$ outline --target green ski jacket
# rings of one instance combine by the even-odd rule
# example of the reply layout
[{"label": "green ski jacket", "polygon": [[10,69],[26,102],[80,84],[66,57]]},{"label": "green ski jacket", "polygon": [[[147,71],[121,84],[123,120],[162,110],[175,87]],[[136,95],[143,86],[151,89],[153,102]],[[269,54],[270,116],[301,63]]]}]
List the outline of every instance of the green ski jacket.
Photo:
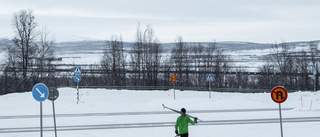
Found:
[{"label": "green ski jacket", "polygon": [[182,115],[178,117],[175,125],[175,129],[177,132],[179,127],[179,134],[183,134],[188,133],[188,123],[189,123],[193,125],[195,124],[195,121],[192,121],[188,116],[184,116]]}]

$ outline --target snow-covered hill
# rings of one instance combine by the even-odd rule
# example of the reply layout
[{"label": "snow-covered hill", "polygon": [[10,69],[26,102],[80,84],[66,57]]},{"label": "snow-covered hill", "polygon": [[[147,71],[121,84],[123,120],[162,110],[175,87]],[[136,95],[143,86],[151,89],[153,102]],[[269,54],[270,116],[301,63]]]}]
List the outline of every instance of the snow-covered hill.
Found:
[{"label": "snow-covered hill", "polygon": [[[60,42],[56,42],[55,53],[57,58],[62,58],[62,61],[56,62],[62,64],[99,64],[103,53],[103,50],[106,45],[107,41],[99,40],[95,40],[78,37],[78,39],[70,41]],[[226,42],[216,42],[217,47],[224,50],[225,54],[230,56],[230,58],[233,62],[233,65],[246,69],[249,71],[257,71],[257,68],[264,64],[265,61],[263,60],[265,55],[270,54],[271,48],[273,43],[257,43],[247,42],[231,41]],[[308,49],[307,45],[311,42],[300,41],[302,42],[289,42],[288,44],[291,48],[293,50],[299,51]],[[0,49],[2,49],[0,53],[0,59],[3,59],[8,45],[12,44],[12,41],[7,39],[0,39]],[[173,43],[162,43],[161,42],[164,54],[163,55],[164,59],[168,58],[168,53],[170,53],[172,48],[175,44]],[[124,42],[124,48],[127,54],[132,48],[132,43],[128,42]],[[198,42],[187,42],[186,45],[194,46],[198,44]],[[206,46],[210,43],[204,42],[200,44]],[[320,43],[320,41],[313,41],[315,44]],[[130,54],[125,57],[130,58]]]}]

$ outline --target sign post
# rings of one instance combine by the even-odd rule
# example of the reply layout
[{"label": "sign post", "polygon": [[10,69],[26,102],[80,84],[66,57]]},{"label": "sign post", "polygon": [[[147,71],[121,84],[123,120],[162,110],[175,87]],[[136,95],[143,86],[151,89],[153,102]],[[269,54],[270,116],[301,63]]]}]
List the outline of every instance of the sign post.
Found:
[{"label": "sign post", "polygon": [[206,77],[206,81],[209,82],[209,98],[211,98],[211,83],[213,80],[213,74],[207,74]]},{"label": "sign post", "polygon": [[48,97],[48,89],[46,85],[42,83],[39,83],[37,84],[33,87],[32,92],[33,97],[35,100],[40,102],[40,136],[43,137],[43,132],[42,128],[43,130],[42,119],[42,102],[46,100]]},{"label": "sign post", "polygon": [[271,92],[271,97],[273,101],[279,104],[279,108],[280,122],[281,133],[281,137],[283,137],[282,119],[281,110],[281,103],[282,103],[288,98],[288,94],[285,88],[280,86],[278,86],[274,88],[273,89]]},{"label": "sign post", "polygon": [[59,93],[57,89],[55,88],[50,87],[49,90],[49,94],[48,98],[51,102],[52,101],[53,110],[54,124],[55,133],[55,137],[57,137],[56,123],[55,112],[54,101],[59,97]]},{"label": "sign post", "polygon": [[82,79],[80,75],[75,75],[74,78],[74,80],[77,84],[77,105],[79,101],[79,88],[78,87],[79,83],[81,80]]},{"label": "sign post", "polygon": [[174,95],[174,101],[176,97],[175,96],[175,81],[177,80],[177,76],[173,75],[172,74],[171,78],[170,78],[173,83]]},{"label": "sign post", "polygon": [[314,81],[314,91],[316,91],[316,81],[317,69],[315,65],[313,68],[313,75],[314,79],[313,77]]},{"label": "sign post", "polygon": [[74,80],[77,84],[77,105],[79,101],[79,87],[78,89],[79,82],[80,82],[82,77],[80,76],[81,74],[81,67],[74,67],[74,73],[75,75]]}]

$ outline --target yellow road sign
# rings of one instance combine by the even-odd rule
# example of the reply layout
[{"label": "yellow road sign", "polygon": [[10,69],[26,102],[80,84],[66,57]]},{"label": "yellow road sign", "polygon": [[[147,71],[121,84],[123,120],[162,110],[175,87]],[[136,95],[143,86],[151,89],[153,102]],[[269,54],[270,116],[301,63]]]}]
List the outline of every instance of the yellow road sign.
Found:
[{"label": "yellow road sign", "polygon": [[288,95],[288,94],[285,88],[280,86],[273,88],[273,90],[271,92],[271,97],[274,102],[278,103],[282,103],[287,99]]},{"label": "yellow road sign", "polygon": [[172,82],[175,82],[177,80],[177,76],[173,75],[172,75],[170,79],[171,79]]}]

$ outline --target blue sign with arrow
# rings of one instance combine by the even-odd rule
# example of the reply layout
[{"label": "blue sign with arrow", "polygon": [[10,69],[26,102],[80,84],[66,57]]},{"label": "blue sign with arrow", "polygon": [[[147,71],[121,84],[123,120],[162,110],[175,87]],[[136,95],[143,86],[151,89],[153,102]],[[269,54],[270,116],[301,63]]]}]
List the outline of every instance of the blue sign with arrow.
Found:
[{"label": "blue sign with arrow", "polygon": [[81,76],[79,75],[75,75],[74,78],[75,83],[76,82],[80,82],[81,80]]},{"label": "blue sign with arrow", "polygon": [[32,90],[32,94],[35,100],[41,102],[45,101],[47,98],[49,94],[47,93],[49,93],[48,89],[46,85],[42,83],[39,83],[35,85]]}]

